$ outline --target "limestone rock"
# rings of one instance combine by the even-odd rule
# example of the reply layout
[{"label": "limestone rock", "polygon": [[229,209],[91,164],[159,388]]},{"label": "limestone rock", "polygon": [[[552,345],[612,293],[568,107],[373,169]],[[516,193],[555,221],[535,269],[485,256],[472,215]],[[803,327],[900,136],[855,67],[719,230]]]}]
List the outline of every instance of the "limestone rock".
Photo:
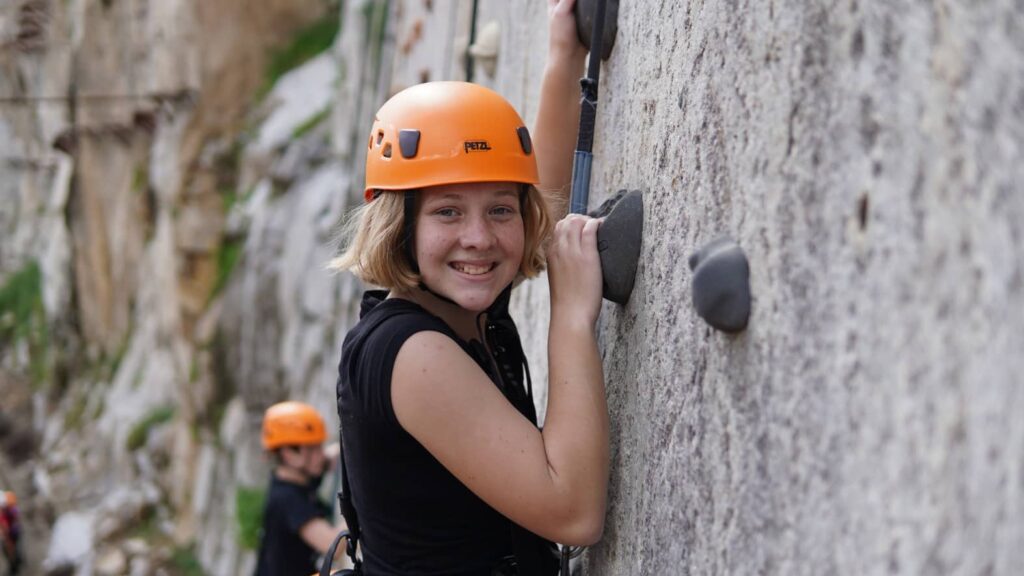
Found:
[{"label": "limestone rock", "polygon": [[128,559],[123,551],[115,547],[107,547],[100,550],[93,564],[94,573],[98,576],[121,576],[127,571],[128,565]]},{"label": "limestone rock", "polygon": [[44,570],[53,571],[64,568],[73,568],[80,565],[88,560],[93,552],[94,535],[93,526],[93,514],[89,512],[81,512],[77,511],[65,513],[58,517],[54,526],[50,543],[46,557],[43,563]]}]

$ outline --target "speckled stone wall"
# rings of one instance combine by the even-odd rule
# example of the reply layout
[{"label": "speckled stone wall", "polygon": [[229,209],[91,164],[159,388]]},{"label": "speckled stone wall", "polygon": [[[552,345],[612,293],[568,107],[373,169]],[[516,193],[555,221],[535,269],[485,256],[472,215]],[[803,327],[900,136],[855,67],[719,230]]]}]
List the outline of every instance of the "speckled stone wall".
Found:
[{"label": "speckled stone wall", "polygon": [[[619,188],[642,188],[646,199],[644,243],[636,290],[625,308],[606,303],[600,329],[613,425],[612,481],[605,537],[582,562],[586,574],[1016,574],[1024,564],[1024,286],[1024,4],[1012,1],[792,2],[788,1],[662,2],[621,2],[617,46],[603,70],[592,197],[594,204]],[[722,233],[733,236],[750,256],[753,311],[748,331],[734,337],[711,330],[692,310],[687,255]],[[479,79],[501,90],[532,120],[545,43],[545,13],[540,2],[482,3],[478,24],[494,18],[502,24],[496,77]],[[545,371],[545,288],[541,279],[520,288],[515,304],[538,377]]]},{"label": "speckled stone wall", "polygon": [[[640,188],[646,191],[645,245],[634,300],[624,309],[606,305],[602,326],[615,452],[606,536],[587,558],[588,574],[1013,574],[1024,565],[1024,435],[1022,378],[1024,341],[1024,153],[1024,7],[1018,2],[695,2],[622,4],[619,43],[603,77],[595,179],[599,189]],[[750,256],[754,305],[749,330],[736,337],[711,331],[691,310],[685,255],[723,232],[734,236]]]}]

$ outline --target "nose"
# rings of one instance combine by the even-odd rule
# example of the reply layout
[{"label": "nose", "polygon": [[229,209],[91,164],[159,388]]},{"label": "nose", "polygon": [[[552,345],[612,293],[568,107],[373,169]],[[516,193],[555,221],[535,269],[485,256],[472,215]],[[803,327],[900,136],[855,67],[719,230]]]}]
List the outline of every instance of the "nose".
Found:
[{"label": "nose", "polygon": [[495,235],[492,229],[492,224],[485,216],[475,216],[467,218],[460,237],[460,243],[462,247],[467,249],[484,250],[490,249],[493,245],[495,241]]}]

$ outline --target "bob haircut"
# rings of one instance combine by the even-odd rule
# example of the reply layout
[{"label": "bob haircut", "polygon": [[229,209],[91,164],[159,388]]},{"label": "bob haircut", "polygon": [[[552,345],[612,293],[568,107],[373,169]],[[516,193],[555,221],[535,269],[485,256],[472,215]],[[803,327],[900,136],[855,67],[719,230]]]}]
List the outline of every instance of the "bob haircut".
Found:
[{"label": "bob haircut", "polygon": [[[422,278],[412,268],[403,249],[404,231],[404,191],[380,191],[376,198],[353,211],[341,231],[342,240],[348,242],[342,254],[329,262],[327,268],[336,271],[349,270],[365,282],[391,290],[414,288],[420,284]],[[544,270],[546,264],[544,246],[553,228],[548,200],[534,185],[523,185],[520,204],[524,227],[524,249],[519,271],[519,277],[532,278]]]}]

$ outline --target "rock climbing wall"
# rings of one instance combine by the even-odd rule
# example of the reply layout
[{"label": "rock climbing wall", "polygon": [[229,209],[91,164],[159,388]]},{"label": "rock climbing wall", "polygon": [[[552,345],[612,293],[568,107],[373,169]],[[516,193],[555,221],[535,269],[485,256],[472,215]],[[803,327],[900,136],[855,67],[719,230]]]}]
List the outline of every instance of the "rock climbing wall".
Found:
[{"label": "rock climbing wall", "polygon": [[[602,335],[613,428],[612,490],[605,538],[586,559],[588,573],[855,574],[1012,574],[1024,561],[1024,437],[1020,350],[1024,348],[1024,195],[1024,43],[1022,6],[1011,2],[790,3],[744,2],[622,3],[618,44],[604,71],[595,165],[597,189],[640,188],[646,191],[644,246],[635,294],[626,308],[605,305]],[[685,256],[722,233],[733,236],[750,256],[753,311],[748,331],[733,337],[709,329],[691,309]]]}]

